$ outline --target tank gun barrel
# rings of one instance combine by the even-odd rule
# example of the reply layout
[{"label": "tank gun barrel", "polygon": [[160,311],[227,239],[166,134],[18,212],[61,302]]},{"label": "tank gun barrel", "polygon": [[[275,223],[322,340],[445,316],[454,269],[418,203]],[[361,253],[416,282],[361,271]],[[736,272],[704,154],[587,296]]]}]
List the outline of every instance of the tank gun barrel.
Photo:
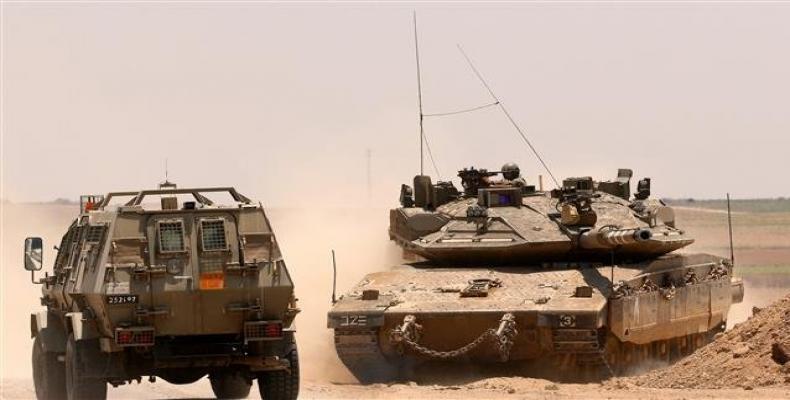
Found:
[{"label": "tank gun barrel", "polygon": [[652,231],[644,228],[636,228],[634,229],[614,229],[594,232],[592,231],[586,231],[579,236],[579,243],[582,248],[589,249],[604,249],[613,248],[620,245],[626,245],[649,240],[652,236]]}]

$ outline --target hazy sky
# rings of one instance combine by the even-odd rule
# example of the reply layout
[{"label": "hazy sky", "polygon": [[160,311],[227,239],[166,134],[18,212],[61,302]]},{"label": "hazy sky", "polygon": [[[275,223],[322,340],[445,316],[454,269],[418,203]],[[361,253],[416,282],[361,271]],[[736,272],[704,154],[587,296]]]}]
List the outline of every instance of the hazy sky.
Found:
[{"label": "hazy sky", "polygon": [[[270,205],[354,205],[367,200],[365,149],[372,150],[372,202],[395,204],[400,182],[409,182],[418,169],[418,134],[411,5],[312,5],[171,3],[163,4],[2,4],[2,196],[14,201],[76,198],[80,193],[151,187],[163,179],[165,158],[169,160],[170,178],[182,186],[232,185]],[[559,177],[586,175],[611,179],[619,166],[634,168],[636,177],[652,176],[654,193],[670,197],[720,197],[728,191],[739,197],[790,196],[790,3],[669,4],[594,3],[418,6],[425,112],[453,111],[491,101],[455,47],[461,43]],[[531,182],[543,171],[499,110],[493,108],[469,114],[426,120],[425,128],[444,179],[469,164],[495,169],[507,161],[517,161]]]}]

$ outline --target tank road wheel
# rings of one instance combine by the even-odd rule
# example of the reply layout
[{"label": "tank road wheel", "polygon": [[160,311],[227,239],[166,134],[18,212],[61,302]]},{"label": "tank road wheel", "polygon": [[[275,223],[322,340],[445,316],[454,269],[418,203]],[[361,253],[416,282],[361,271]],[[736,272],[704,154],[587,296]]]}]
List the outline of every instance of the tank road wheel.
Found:
[{"label": "tank road wheel", "polygon": [[252,380],[239,370],[228,370],[210,374],[209,378],[213,392],[218,399],[242,399],[247,397],[251,389]]},{"label": "tank road wheel", "polygon": [[41,337],[37,335],[34,341],[32,353],[32,362],[34,385],[37,400],[57,400],[66,398],[65,368],[63,363],[58,361],[56,353],[44,351],[43,345]]},{"label": "tank road wheel", "polygon": [[83,371],[82,362],[91,362],[91,360],[82,360],[83,354],[73,337],[73,335],[69,335],[66,347],[65,359],[66,397],[69,400],[102,400],[107,398],[107,387],[106,382],[101,379],[86,377]]},{"label": "tank road wheel", "polygon": [[299,392],[299,368],[298,353],[295,346],[286,357],[290,363],[290,371],[281,370],[264,372],[259,374],[258,381],[259,390],[261,397],[265,400],[293,400],[297,399]]}]

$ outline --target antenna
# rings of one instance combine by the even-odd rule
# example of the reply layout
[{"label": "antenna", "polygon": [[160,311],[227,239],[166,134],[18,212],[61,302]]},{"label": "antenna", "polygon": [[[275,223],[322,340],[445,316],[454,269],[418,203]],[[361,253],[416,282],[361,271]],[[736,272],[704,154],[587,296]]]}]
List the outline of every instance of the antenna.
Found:
[{"label": "antenna", "polygon": [[416,11],[413,11],[413,22],[414,30],[415,52],[416,65],[418,98],[419,116],[420,138],[420,175],[424,175],[424,157],[423,153],[424,141],[424,135],[423,120],[424,118],[422,104],[421,79],[419,52],[418,40]]},{"label": "antenna", "polygon": [[733,237],[732,224],[731,215],[730,196],[728,192],[726,196],[727,202],[727,206],[728,228],[729,236],[730,256],[731,256],[730,260],[733,265],[735,264],[734,258]]},{"label": "antenna", "polygon": [[337,302],[336,297],[336,279],[337,273],[335,257],[335,252],[333,248],[331,251],[332,256],[333,272],[333,283],[332,300],[333,305]]},{"label": "antenna", "polygon": [[169,181],[168,180],[168,160],[166,157],[165,162],[165,182]]},{"label": "antenna", "polygon": [[459,43],[457,47],[477,77],[489,93],[495,102],[501,109],[507,118],[515,128],[523,140],[530,148],[556,185],[559,189],[560,185],[536,149],[528,139],[524,133],[511,116],[504,105],[494,93],[463,49]]}]

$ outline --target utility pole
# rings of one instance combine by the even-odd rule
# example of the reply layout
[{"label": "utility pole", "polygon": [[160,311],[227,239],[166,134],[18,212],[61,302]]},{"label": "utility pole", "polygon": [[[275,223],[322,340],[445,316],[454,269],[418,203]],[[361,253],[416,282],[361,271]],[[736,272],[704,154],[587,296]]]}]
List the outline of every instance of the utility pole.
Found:
[{"label": "utility pole", "polygon": [[371,158],[372,152],[369,147],[366,151],[366,168],[367,196],[367,200],[369,204],[371,201],[372,193]]}]

